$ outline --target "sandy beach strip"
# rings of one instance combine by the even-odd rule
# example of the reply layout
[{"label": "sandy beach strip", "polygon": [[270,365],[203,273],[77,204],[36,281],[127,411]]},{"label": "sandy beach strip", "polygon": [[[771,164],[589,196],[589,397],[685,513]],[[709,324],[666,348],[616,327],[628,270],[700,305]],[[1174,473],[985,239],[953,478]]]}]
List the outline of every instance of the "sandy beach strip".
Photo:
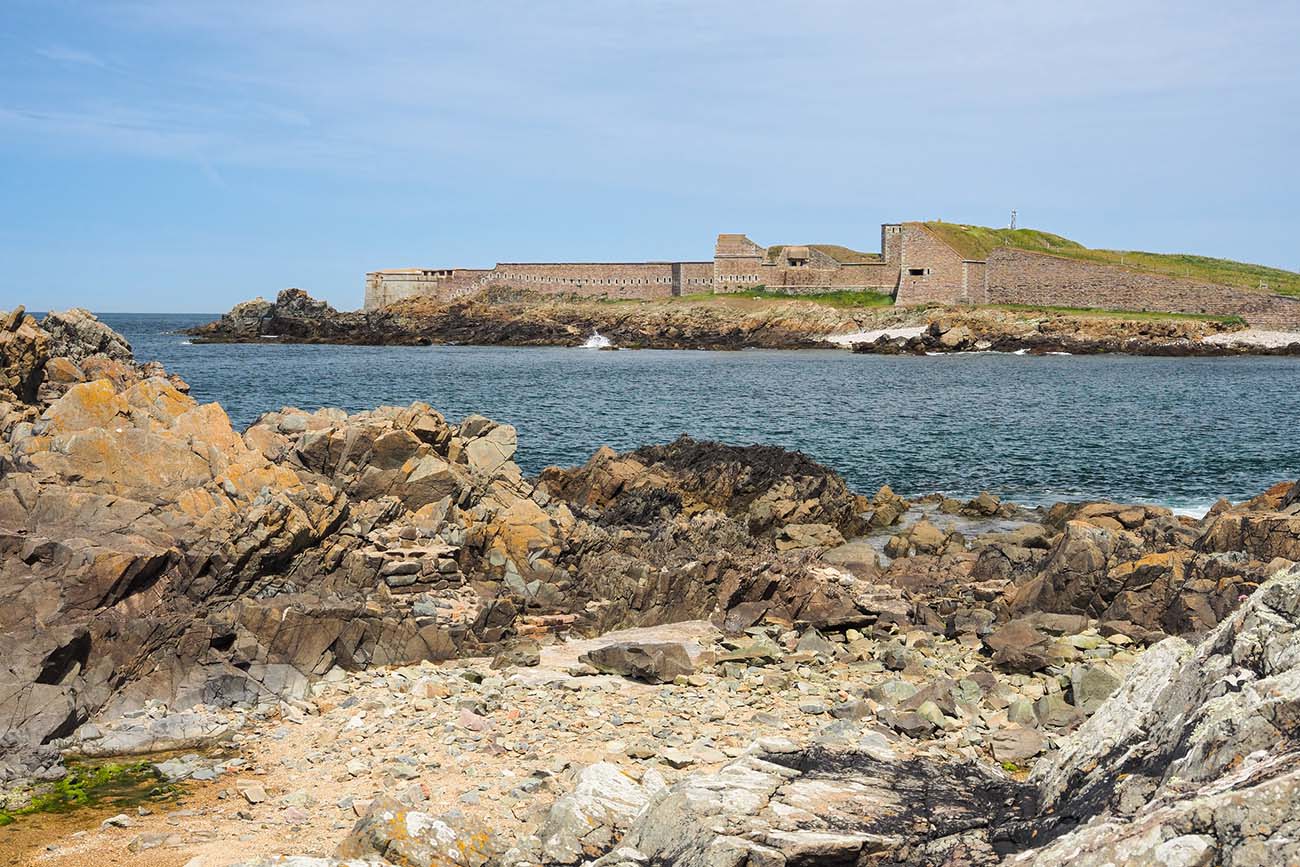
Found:
[{"label": "sandy beach strip", "polygon": [[908,339],[920,335],[926,331],[927,326],[895,326],[882,329],[852,332],[843,334],[831,335],[824,338],[827,342],[841,346],[850,346],[856,343],[873,342],[883,336]]},{"label": "sandy beach strip", "polygon": [[1205,338],[1204,342],[1217,345],[1239,345],[1269,348],[1278,348],[1287,346],[1293,343],[1300,343],[1300,332],[1262,330],[1253,328],[1241,331],[1227,332],[1212,335]]}]

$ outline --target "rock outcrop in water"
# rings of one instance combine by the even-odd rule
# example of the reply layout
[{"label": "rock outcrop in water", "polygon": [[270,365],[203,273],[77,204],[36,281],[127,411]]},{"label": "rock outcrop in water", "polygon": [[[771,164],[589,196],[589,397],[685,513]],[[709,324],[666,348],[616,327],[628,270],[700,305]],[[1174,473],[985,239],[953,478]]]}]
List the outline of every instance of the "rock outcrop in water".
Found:
[{"label": "rock outcrop in water", "polygon": [[615,347],[707,350],[826,348],[828,335],[839,335],[835,345],[851,345],[853,335],[889,328],[925,329],[916,337],[864,340],[852,344],[857,353],[889,354],[982,351],[1092,354],[1105,352],[1166,356],[1300,353],[1300,342],[1288,345],[1283,334],[1274,334],[1267,345],[1221,340],[1241,324],[1181,318],[1157,319],[1045,311],[958,307],[839,307],[796,298],[716,298],[627,303],[606,303],[491,291],[447,304],[415,297],[376,311],[341,312],[297,289],[287,289],[272,302],[261,299],[241,303],[218,320],[187,331],[197,342],[266,342],[389,345],[464,344],[530,346],[582,346],[597,332]]},{"label": "rock outcrop in water", "polygon": [[[236,744],[240,758],[183,756],[159,764],[169,776],[219,780],[252,763],[262,773],[227,790],[253,812],[207,833],[286,852],[285,825],[310,831],[314,853],[422,864],[759,864],[1228,863],[1257,864],[1295,844],[1300,483],[1285,483],[1243,504],[1221,503],[1198,523],[1149,506],[1091,502],[1029,512],[985,494],[970,501],[854,494],[835,473],[797,453],[687,439],[619,454],[602,448],[584,466],[521,476],[514,428],[474,415],[453,426],[426,404],[361,412],[279,410],[238,433],[217,404],[199,405],[156,365],[136,365],[125,342],[81,310],[36,320],[17,311],[0,319],[0,716],[0,774],[7,778],[58,778],[60,749],[96,757]],[[352,834],[318,803],[332,787]],[[635,627],[582,645],[562,640]],[[465,790],[450,814],[442,786]],[[244,854],[227,842],[216,865]],[[433,662],[482,655],[450,669]]]}]

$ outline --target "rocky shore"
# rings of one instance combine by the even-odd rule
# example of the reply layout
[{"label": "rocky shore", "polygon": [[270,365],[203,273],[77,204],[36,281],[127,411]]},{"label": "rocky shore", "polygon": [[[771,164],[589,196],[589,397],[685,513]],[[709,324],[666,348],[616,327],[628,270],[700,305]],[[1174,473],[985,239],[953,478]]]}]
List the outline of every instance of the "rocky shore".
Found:
[{"label": "rocky shore", "polygon": [[[1034,353],[1065,352],[1076,354],[1117,353],[1172,356],[1300,355],[1300,335],[1273,333],[1263,340],[1239,326],[1217,321],[1171,317],[1164,319],[973,308],[838,307],[793,299],[726,297],[655,302],[609,303],[485,295],[448,304],[415,298],[374,312],[340,312],[296,289],[282,291],[273,303],[261,299],[242,303],[216,321],[187,331],[196,342],[264,342],[399,345],[461,344],[529,346],[580,346],[597,332],[619,348],[730,350],[750,348],[785,349],[852,347],[856,352],[886,354],[986,351]],[[881,335],[858,340],[855,335]]]},{"label": "rocky shore", "polygon": [[930,320],[918,333],[903,335],[884,333],[871,340],[851,343],[854,353],[891,355],[910,354],[922,355],[970,352],[992,352],[1039,355],[1050,354],[1088,355],[1109,354],[1174,357],[1220,357],[1245,355],[1300,356],[1300,334],[1208,331],[1201,327],[1192,327],[1184,320],[1127,321],[1123,320],[1095,320],[1082,327],[1078,318],[1059,317],[1031,324],[1003,317],[949,311]]},{"label": "rocky shore", "polygon": [[[35,318],[18,311],[0,315],[0,779],[0,847],[16,863],[391,865],[710,865],[1274,864],[1300,861],[1300,482],[1283,482],[1246,503],[1220,502],[1200,521],[1142,504],[1070,503],[1030,511],[986,494],[969,501],[851,491],[835,473],[796,452],[681,439],[525,477],[514,462],[515,429],[475,415],[453,424],[424,403],[353,413],[281,409],[236,432],[219,405],[194,402],[185,383],[133,358],[126,342],[82,310]],[[35,837],[25,828],[77,764],[130,756],[159,781],[157,799],[106,814],[84,806],[85,824]]]}]

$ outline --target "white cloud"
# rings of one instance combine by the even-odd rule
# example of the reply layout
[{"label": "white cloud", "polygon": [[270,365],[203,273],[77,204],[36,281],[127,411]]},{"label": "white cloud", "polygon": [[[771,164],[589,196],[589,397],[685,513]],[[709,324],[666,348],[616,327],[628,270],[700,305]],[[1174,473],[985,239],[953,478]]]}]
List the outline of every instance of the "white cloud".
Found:
[{"label": "white cloud", "polygon": [[77,49],[62,45],[52,45],[35,49],[35,53],[53,62],[102,68],[108,66],[103,60],[91,52]]}]

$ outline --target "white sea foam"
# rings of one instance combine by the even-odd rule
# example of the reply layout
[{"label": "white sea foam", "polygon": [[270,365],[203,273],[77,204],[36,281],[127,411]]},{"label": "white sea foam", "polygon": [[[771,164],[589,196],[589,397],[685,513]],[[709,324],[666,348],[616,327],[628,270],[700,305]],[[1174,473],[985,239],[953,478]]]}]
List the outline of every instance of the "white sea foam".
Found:
[{"label": "white sea foam", "polygon": [[609,339],[597,331],[593,331],[581,348],[588,349],[599,349],[608,348],[613,345]]}]

